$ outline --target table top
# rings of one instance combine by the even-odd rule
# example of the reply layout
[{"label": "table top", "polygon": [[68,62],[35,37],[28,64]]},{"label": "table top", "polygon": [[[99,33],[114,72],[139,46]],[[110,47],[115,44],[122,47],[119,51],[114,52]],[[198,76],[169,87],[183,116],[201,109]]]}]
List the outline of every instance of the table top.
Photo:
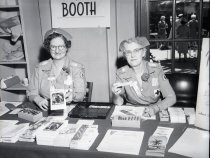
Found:
[{"label": "table top", "polygon": [[[78,158],[82,157],[89,158],[89,157],[94,158],[129,158],[150,157],[145,155],[145,153],[148,145],[148,141],[149,137],[153,134],[157,127],[158,126],[168,127],[175,128],[171,135],[167,145],[166,150],[165,157],[176,158],[186,158],[185,156],[179,155],[173,153],[169,153],[168,151],[188,127],[194,127],[189,125],[186,123],[180,123],[160,122],[158,114],[155,120],[147,120],[141,122],[141,127],[139,128],[112,127],[110,117],[112,113],[114,108],[112,108],[109,114],[106,119],[95,119],[94,124],[99,125],[98,130],[99,134],[94,143],[88,151],[82,150],[71,149],[66,147],[57,147],[51,146],[37,145],[36,142],[18,142],[13,144],[11,143],[0,143],[0,158],[18,158],[22,157],[27,158],[25,157],[36,158],[57,158],[57,157],[61,158],[65,158],[69,157]],[[134,155],[120,154],[104,152],[97,151],[96,149],[102,140],[108,129],[129,130],[140,131],[144,131],[144,136],[141,147],[140,152],[138,156]],[[10,115],[8,113],[0,117],[1,120],[17,120],[17,119],[21,122],[28,122],[21,119],[18,119],[17,115]],[[75,123],[79,120],[76,118],[69,118],[68,116],[69,123]]]}]

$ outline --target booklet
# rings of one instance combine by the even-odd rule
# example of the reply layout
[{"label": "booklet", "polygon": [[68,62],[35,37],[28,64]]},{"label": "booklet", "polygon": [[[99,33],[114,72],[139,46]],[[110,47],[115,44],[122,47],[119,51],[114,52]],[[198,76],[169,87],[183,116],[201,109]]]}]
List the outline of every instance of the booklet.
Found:
[{"label": "booklet", "polygon": [[148,141],[148,147],[146,152],[146,156],[155,156],[164,157],[165,153],[166,146],[170,137],[171,133],[173,132],[173,128],[163,127],[158,126],[156,130],[155,131],[152,136],[151,135]]},{"label": "booklet", "polygon": [[92,145],[97,137],[99,133],[98,132],[98,125],[87,125],[83,124],[85,125],[81,125],[77,132],[75,134],[71,141],[70,145],[70,149],[74,149],[89,150],[89,149]]},{"label": "booklet", "polygon": [[61,110],[66,109],[66,103],[65,94],[65,90],[63,89],[53,89],[55,90],[51,90],[50,93],[50,110]]}]

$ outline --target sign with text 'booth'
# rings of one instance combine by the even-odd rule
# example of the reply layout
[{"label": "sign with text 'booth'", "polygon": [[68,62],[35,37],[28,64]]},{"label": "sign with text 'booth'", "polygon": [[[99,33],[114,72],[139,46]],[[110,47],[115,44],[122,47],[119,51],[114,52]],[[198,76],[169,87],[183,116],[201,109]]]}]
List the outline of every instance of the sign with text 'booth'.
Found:
[{"label": "sign with text 'booth'", "polygon": [[97,27],[110,27],[110,0],[51,0],[51,7],[52,23],[52,27],[55,28],[76,28]]}]

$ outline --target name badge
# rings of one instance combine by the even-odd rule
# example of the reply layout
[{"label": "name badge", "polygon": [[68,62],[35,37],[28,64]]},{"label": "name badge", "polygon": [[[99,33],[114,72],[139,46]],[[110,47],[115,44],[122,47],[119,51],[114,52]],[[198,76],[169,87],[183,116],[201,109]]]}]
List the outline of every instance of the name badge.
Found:
[{"label": "name badge", "polygon": [[69,75],[68,75],[66,80],[64,82],[65,85],[70,85],[68,86],[72,85],[73,81],[71,76]]},{"label": "name badge", "polygon": [[159,85],[158,82],[158,78],[152,78],[152,86],[158,86]]}]

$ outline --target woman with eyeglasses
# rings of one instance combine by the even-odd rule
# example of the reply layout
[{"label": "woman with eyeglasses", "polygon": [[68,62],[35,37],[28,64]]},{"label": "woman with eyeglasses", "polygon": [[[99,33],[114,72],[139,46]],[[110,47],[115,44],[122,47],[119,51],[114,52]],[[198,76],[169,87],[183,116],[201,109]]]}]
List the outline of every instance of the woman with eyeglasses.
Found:
[{"label": "woman with eyeglasses", "polygon": [[129,104],[134,105],[142,105],[146,106],[145,110],[144,112],[145,116],[152,116],[159,111],[163,110],[171,106],[176,102],[176,98],[175,93],[166,77],[160,64],[156,63],[151,63],[145,60],[146,51],[147,51],[146,47],[149,46],[149,41],[144,37],[135,37],[137,38],[132,38],[125,40],[121,42],[119,48],[120,52],[123,52],[124,57],[128,64],[117,70],[116,80],[112,87],[112,90],[114,94],[113,99],[114,104],[117,105]]},{"label": "woman with eyeglasses", "polygon": [[28,94],[29,100],[36,103],[41,110],[47,111],[49,108],[50,91],[53,91],[57,89],[64,89],[66,97],[66,101],[70,103],[72,101],[83,101],[86,91],[86,86],[85,71],[84,66],[72,60],[68,55],[69,51],[71,47],[71,35],[67,32],[58,28],[54,28],[48,31],[47,31],[44,37],[43,47],[50,53],[51,58],[38,64],[36,67],[34,72],[31,78],[28,90]]}]

